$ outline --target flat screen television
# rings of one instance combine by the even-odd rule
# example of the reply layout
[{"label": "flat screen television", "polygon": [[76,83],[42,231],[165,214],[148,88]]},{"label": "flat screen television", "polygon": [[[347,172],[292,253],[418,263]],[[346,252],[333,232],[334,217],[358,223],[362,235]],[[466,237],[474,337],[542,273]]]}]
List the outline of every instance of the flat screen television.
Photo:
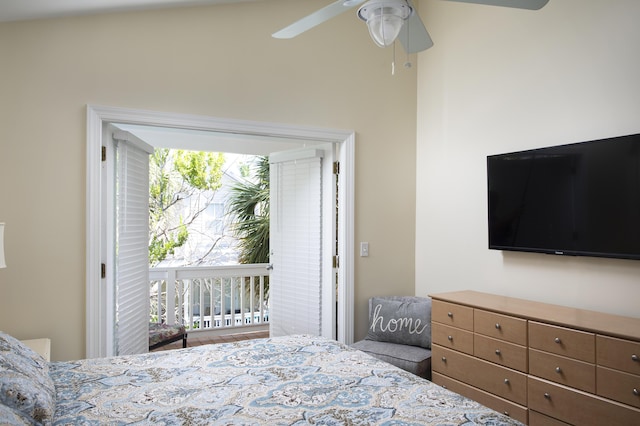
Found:
[{"label": "flat screen television", "polygon": [[625,136],[496,155],[487,156],[488,194],[488,240],[490,249],[547,253],[548,254],[640,259],[640,134]]}]

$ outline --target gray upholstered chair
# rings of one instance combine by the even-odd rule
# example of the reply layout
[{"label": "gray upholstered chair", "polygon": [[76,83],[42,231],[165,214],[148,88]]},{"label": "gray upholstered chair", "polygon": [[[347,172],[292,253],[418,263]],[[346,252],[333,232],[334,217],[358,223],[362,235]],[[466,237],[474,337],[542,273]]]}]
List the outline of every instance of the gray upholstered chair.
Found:
[{"label": "gray upholstered chair", "polygon": [[369,326],[367,335],[365,339],[355,343],[351,346],[407,371],[427,379],[431,379],[431,298],[407,296],[390,296],[388,297],[374,297],[369,300]]}]

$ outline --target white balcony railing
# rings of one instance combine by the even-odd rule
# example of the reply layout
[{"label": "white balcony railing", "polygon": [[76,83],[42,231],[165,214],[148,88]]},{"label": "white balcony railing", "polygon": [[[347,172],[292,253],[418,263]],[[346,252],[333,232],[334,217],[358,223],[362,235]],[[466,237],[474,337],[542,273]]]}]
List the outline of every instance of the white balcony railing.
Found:
[{"label": "white balcony railing", "polygon": [[184,324],[190,331],[199,330],[213,330],[263,327],[269,323],[268,298],[268,281],[269,271],[266,264],[252,264],[214,267],[160,267],[150,268],[150,313],[152,322],[164,322],[168,324]]}]

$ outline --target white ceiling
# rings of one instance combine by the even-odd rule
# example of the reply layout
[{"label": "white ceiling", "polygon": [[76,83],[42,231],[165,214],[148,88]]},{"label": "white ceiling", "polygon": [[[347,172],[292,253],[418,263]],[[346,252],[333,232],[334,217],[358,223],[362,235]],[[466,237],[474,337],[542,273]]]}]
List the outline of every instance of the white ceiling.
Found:
[{"label": "white ceiling", "polygon": [[88,14],[157,8],[229,3],[245,1],[257,1],[255,0],[0,0],[0,22],[16,21]]}]

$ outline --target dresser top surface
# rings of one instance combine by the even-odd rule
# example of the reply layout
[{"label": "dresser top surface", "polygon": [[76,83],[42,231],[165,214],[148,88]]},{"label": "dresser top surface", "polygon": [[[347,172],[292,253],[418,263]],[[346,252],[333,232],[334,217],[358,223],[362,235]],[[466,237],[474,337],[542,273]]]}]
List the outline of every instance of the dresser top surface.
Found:
[{"label": "dresser top surface", "polygon": [[429,295],[432,299],[469,306],[494,312],[553,324],[632,340],[640,341],[640,318],[627,317],[539,302],[469,290],[434,294]]}]

